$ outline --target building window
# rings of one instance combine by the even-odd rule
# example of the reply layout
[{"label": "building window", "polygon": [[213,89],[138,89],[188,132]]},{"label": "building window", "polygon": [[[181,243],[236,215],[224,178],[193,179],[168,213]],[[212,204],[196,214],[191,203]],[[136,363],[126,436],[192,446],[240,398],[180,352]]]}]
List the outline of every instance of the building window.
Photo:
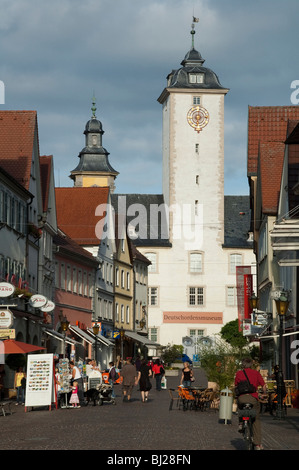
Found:
[{"label": "building window", "polygon": [[204,336],[204,330],[198,329],[190,329],[189,332],[189,336],[193,337],[194,336]]},{"label": "building window", "polygon": [[124,323],[124,305],[121,305],[121,322]]},{"label": "building window", "polygon": [[190,253],[190,259],[189,257],[190,267],[190,273],[201,273],[202,271],[202,254],[200,253]]},{"label": "building window", "polygon": [[73,268],[73,292],[76,293],[77,293],[78,286],[77,279],[77,269],[75,268]]},{"label": "building window", "polygon": [[227,306],[233,306],[231,307],[237,306],[237,290],[235,286],[228,286],[226,290],[226,300]]},{"label": "building window", "polygon": [[130,288],[130,274],[131,273],[127,272],[127,290],[131,289]]},{"label": "building window", "polygon": [[199,96],[193,96],[193,105],[200,105],[201,99]]},{"label": "building window", "polygon": [[204,74],[202,73],[190,73],[189,76],[189,83],[194,84],[203,83],[204,81]]},{"label": "building window", "polygon": [[119,286],[119,268],[116,268],[115,270],[116,282],[116,286]]},{"label": "building window", "polygon": [[189,287],[189,305],[192,306],[202,306],[204,303],[204,291],[203,287]]},{"label": "building window", "polygon": [[115,308],[115,316],[116,318],[115,317],[116,322],[119,322],[119,305],[120,304],[116,303]]},{"label": "building window", "polygon": [[71,266],[68,265],[67,268],[67,291],[71,291],[72,287],[71,270]]},{"label": "building window", "polygon": [[124,288],[125,286],[125,274],[123,269],[121,272],[121,288]]},{"label": "building window", "polygon": [[157,254],[152,252],[148,252],[144,255],[149,259],[147,260],[151,261],[151,265],[148,266],[148,272],[151,273],[156,273],[157,271]]},{"label": "building window", "polygon": [[240,254],[236,254],[236,253],[230,255],[230,266],[229,270],[230,274],[236,274],[236,267],[242,265],[242,255]]},{"label": "building window", "polygon": [[62,262],[61,264],[60,271],[60,288],[64,290],[65,290],[65,266]]},{"label": "building window", "polygon": [[149,331],[149,336],[151,341],[158,342],[158,328],[150,328]]},{"label": "building window", "polygon": [[126,308],[126,323],[129,324],[130,320],[130,309],[128,305]]},{"label": "building window", "polygon": [[156,287],[149,287],[148,290],[148,304],[151,306],[157,306],[158,304],[158,288]]}]

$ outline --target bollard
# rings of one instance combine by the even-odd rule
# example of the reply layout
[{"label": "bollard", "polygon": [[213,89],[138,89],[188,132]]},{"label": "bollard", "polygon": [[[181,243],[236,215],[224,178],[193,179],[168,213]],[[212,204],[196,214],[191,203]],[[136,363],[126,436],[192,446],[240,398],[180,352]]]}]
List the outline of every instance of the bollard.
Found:
[{"label": "bollard", "polygon": [[224,421],[224,424],[231,424],[232,413],[233,397],[233,393],[227,386],[226,389],[222,390],[221,389],[220,396],[219,417],[219,421],[222,422]]}]

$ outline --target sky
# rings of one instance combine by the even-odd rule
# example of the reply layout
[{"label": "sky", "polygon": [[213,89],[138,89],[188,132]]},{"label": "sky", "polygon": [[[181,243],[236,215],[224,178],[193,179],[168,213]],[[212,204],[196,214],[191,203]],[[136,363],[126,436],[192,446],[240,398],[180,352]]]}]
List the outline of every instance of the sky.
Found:
[{"label": "sky", "polygon": [[204,66],[210,68],[217,74],[222,85],[230,90],[225,99],[225,195],[245,195],[249,193],[246,169],[248,106],[291,106],[292,82],[299,80],[298,59],[298,0],[84,0],[13,0],[1,0],[0,33],[0,80],[4,85],[4,98],[0,106],[0,110],[37,110],[40,154],[54,156],[55,186],[74,186],[69,174],[79,163],[78,155],[85,145],[84,127],[91,116],[92,96],[96,97],[96,116],[104,125],[103,145],[109,153],[110,164],[119,174],[116,180],[116,193],[162,194],[162,108],[157,99],[166,86],[166,78],[172,69],[178,69],[182,60],[191,47],[191,27],[193,15],[200,20],[196,24],[195,47],[205,60]]}]

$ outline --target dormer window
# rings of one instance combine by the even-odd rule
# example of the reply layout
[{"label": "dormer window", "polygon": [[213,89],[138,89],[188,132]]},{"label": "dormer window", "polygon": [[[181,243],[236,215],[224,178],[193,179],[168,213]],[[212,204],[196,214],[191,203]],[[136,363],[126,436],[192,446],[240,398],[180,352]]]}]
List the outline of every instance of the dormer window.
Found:
[{"label": "dormer window", "polygon": [[193,84],[202,83],[204,82],[204,73],[189,73],[189,83]]}]

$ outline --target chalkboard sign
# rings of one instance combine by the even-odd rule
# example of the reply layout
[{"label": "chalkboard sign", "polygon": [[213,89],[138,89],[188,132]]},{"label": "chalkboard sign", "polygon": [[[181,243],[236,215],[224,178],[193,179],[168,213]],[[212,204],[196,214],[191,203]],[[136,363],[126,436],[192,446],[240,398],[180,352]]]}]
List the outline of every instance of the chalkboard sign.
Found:
[{"label": "chalkboard sign", "polygon": [[90,378],[89,381],[89,389],[95,388],[99,385],[101,385],[101,381],[99,377],[95,378]]}]

